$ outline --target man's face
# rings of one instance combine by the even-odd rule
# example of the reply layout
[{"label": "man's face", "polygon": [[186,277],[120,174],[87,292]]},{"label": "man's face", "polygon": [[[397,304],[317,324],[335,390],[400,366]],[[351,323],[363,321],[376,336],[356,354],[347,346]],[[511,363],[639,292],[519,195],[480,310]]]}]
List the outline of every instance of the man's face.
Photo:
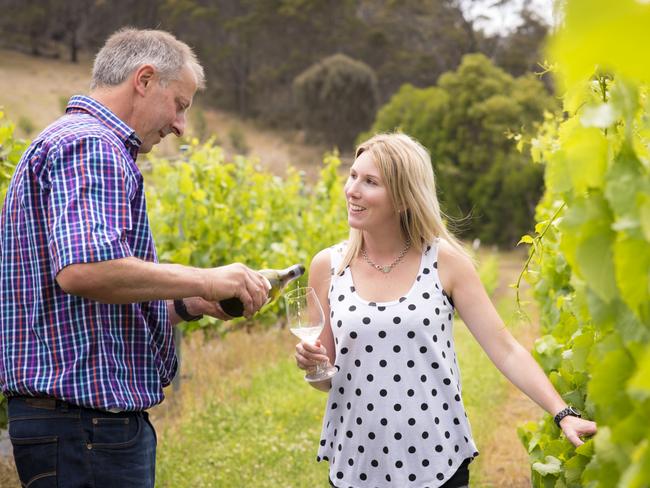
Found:
[{"label": "man's face", "polygon": [[190,68],[185,67],[177,80],[173,80],[163,84],[156,73],[152,79],[139,107],[137,121],[134,125],[135,132],[142,141],[139,152],[147,153],[166,136],[171,133],[179,137],[184,133],[186,122],[186,112],[190,107],[197,88],[194,76]]}]

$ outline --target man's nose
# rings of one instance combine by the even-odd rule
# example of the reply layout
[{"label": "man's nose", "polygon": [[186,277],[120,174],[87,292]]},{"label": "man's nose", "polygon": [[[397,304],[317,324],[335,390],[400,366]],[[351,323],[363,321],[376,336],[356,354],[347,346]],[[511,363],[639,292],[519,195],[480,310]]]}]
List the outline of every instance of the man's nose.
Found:
[{"label": "man's nose", "polygon": [[171,129],[174,134],[178,137],[182,136],[184,133],[186,125],[186,119],[184,114],[177,117],[176,118],[172,124]]}]

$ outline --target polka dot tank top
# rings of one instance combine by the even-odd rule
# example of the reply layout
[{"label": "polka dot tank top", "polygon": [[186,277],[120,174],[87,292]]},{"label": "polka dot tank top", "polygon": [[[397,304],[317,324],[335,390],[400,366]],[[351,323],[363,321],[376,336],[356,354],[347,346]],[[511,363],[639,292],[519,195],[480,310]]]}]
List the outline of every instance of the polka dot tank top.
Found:
[{"label": "polka dot tank top", "polygon": [[446,482],[456,471],[464,460],[478,455],[461,397],[461,380],[452,336],[453,304],[443,290],[437,272],[437,241],[430,246],[425,246],[416,280],[407,294],[392,302],[368,302],[357,294],[349,266],[339,275],[335,274],[343,258],[345,243],[338,244],[330,249],[332,274],[329,295],[331,327],[335,341],[337,374],[333,377],[324,418],[317,460],[330,462],[330,479],[339,488],[391,487],[410,488],[438,487]]}]

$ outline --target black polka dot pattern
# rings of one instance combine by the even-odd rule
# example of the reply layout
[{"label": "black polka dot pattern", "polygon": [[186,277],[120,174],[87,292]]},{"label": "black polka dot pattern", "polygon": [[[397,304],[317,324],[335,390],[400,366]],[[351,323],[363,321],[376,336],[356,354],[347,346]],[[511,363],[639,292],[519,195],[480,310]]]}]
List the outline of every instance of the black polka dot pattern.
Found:
[{"label": "black polka dot pattern", "polygon": [[[453,304],[439,283],[436,244],[426,248],[423,254],[420,270],[409,292],[389,302],[365,301],[353,279],[353,272],[333,275],[329,298],[332,330],[335,342],[337,375],[333,377],[316,460],[329,461],[331,478],[338,487],[394,487],[415,488],[440,486],[452,476],[463,460],[478,454],[462,402],[460,380],[452,336]],[[332,268],[337,269],[344,253],[343,244],[331,249]]]}]

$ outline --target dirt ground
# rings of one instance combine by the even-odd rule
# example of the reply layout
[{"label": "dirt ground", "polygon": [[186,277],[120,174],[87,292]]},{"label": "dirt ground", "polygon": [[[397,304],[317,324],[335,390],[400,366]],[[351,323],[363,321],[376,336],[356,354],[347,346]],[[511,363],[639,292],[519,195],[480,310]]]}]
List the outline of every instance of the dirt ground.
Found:
[{"label": "dirt ground", "polygon": [[[529,421],[537,420],[544,414],[543,410],[509,382],[507,397],[499,414],[500,419],[487,444],[481,445],[482,471],[482,483],[474,488],[526,488],[531,486],[528,455],[517,435],[517,426]],[[525,258],[520,251],[499,254],[499,283],[493,297],[494,303],[504,297],[515,302],[515,290],[508,285],[515,283],[520,272]],[[519,327],[514,334],[518,340],[527,350],[531,350],[539,333],[538,318],[532,306],[528,312],[530,324]],[[525,282],[522,287],[525,299],[528,287]]]}]

